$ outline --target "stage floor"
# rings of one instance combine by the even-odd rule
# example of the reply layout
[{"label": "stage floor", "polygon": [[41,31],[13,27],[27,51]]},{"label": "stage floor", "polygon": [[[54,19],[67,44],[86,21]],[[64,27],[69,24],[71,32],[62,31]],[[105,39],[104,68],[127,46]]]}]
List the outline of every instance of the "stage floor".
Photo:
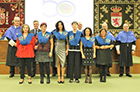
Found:
[{"label": "stage floor", "polygon": [[[78,84],[74,82],[73,83],[69,83],[69,79],[65,79],[65,83],[63,84],[58,84],[57,81],[57,77],[51,77],[51,83],[49,84],[43,83],[45,84],[40,84],[40,79],[39,75],[36,75],[36,77],[32,78],[32,84],[30,85],[26,82],[28,82],[27,76],[26,74],[25,80],[23,84],[19,84],[20,78],[18,73],[14,78],[9,78],[9,75],[0,75],[0,92],[139,92],[140,88],[139,83],[140,85],[140,74],[132,74],[132,76],[134,77],[130,78],[124,75],[123,77],[119,77],[119,75],[117,74],[112,74],[112,77],[107,77],[107,82],[105,83],[100,83],[99,80],[99,74],[93,74],[92,77],[93,83],[91,84],[85,84],[84,82],[85,78],[84,74],[82,74],[82,78],[80,79],[80,83]],[[43,80],[46,81],[46,79]]]}]

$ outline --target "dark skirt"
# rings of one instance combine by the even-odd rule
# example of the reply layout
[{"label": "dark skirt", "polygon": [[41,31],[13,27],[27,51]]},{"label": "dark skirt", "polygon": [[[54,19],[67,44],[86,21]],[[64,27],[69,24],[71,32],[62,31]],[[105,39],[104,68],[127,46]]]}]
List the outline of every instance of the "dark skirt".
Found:
[{"label": "dark skirt", "polygon": [[94,65],[93,51],[93,48],[83,48],[83,52],[85,56],[85,59],[82,59],[82,65],[85,66],[89,66]]},{"label": "dark skirt", "polygon": [[17,48],[15,46],[13,47],[9,45],[8,46],[7,54],[6,65],[9,66],[14,66],[18,67],[19,66],[19,62],[17,57],[16,54]]},{"label": "dark skirt", "polygon": [[125,43],[121,43],[120,46],[120,51],[119,62],[119,66],[133,66],[132,53],[132,44],[131,43],[127,44]]},{"label": "dark skirt", "polygon": [[109,66],[110,63],[112,63],[112,53],[110,49],[97,49],[96,61],[95,59],[97,66],[100,65],[105,65]]},{"label": "dark skirt", "polygon": [[40,52],[36,51],[35,61],[38,62],[52,62],[53,60],[53,56],[51,57],[49,57],[49,52]]}]

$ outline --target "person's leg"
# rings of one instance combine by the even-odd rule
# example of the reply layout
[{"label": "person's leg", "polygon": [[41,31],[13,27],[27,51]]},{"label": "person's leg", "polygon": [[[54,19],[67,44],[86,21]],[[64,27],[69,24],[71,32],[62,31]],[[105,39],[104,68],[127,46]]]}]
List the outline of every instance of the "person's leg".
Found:
[{"label": "person's leg", "polygon": [[133,76],[131,75],[130,74],[130,67],[128,66],[126,66],[126,76],[131,77]]},{"label": "person's leg", "polygon": [[102,70],[103,66],[101,65],[99,66],[100,78],[100,82],[103,82],[102,78],[103,76],[103,68]]},{"label": "person's leg", "polygon": [[43,69],[44,71],[44,66],[43,62],[39,62],[39,66],[40,76],[41,81],[40,79],[40,83],[43,84],[44,82],[43,73],[44,75]]},{"label": "person's leg", "polygon": [[50,71],[49,62],[45,62],[45,66],[47,75],[47,82],[45,83],[49,84],[50,82]]},{"label": "person's leg", "polygon": [[118,76],[122,77],[124,73],[124,66],[120,66],[120,75]]},{"label": "person's leg", "polygon": [[19,59],[20,69],[20,76],[21,80],[20,80],[19,84],[22,84],[24,80],[24,76],[25,68],[25,60],[21,58]]},{"label": "person's leg", "polygon": [[78,80],[81,76],[81,63],[80,59],[81,61],[80,57],[81,53],[79,52],[75,52],[74,60],[75,72],[75,76],[74,76],[77,83],[81,82]]},{"label": "person's leg", "polygon": [[106,78],[107,70],[108,66],[104,65],[106,66],[103,66],[104,73],[103,77],[104,75],[104,81],[102,82],[106,82]]},{"label": "person's leg", "polygon": [[58,79],[58,83],[62,82],[59,80],[61,80],[60,77],[60,67],[61,69],[59,58],[57,57],[58,64],[57,69]]},{"label": "person's leg", "polygon": [[15,67],[14,66],[10,66],[10,77],[9,75],[10,78],[14,77],[15,71]]},{"label": "person's leg", "polygon": [[32,63],[33,65],[33,69],[31,78],[32,77],[34,77],[36,73],[36,62],[34,57]]},{"label": "person's leg", "polygon": [[61,74],[62,72],[61,78],[61,82],[64,83],[64,77],[65,71],[65,67],[61,67]]},{"label": "person's leg", "polygon": [[92,72],[92,66],[89,66],[89,83],[92,83],[92,78],[91,80]]},{"label": "person's leg", "polygon": [[88,70],[86,65],[85,67],[85,75],[86,79],[85,77],[85,83],[88,83]]},{"label": "person's leg", "polygon": [[27,67],[28,75],[28,83],[31,84],[32,83],[31,78],[31,65],[32,59],[28,58],[26,59],[25,59],[27,63]]},{"label": "person's leg", "polygon": [[68,55],[67,68],[67,75],[70,79],[69,82],[72,83],[73,81],[73,75],[74,61],[74,52],[72,51],[67,52],[70,53]]},{"label": "person's leg", "polygon": [[108,65],[107,70],[107,76],[111,76],[110,73],[109,69],[110,67]]}]

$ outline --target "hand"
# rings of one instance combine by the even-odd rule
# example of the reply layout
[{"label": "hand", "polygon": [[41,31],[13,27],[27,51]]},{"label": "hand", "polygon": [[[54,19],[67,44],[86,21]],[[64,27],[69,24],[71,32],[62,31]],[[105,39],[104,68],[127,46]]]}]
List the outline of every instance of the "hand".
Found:
[{"label": "hand", "polygon": [[14,43],[15,48],[17,45],[17,43]]},{"label": "hand", "polygon": [[83,53],[82,58],[83,59],[85,59],[85,55]]},{"label": "hand", "polygon": [[135,51],[132,51],[132,55],[136,54],[135,53]]},{"label": "hand", "polygon": [[52,57],[52,52],[50,52],[49,55],[49,57]]},{"label": "hand", "polygon": [[35,46],[34,49],[37,50],[38,46]]},{"label": "hand", "polygon": [[105,46],[104,45],[99,48],[101,49],[105,49]]},{"label": "hand", "polygon": [[120,50],[119,51],[118,49],[117,54],[120,55]]},{"label": "hand", "polygon": [[93,58],[96,58],[96,55],[94,53]]},{"label": "hand", "polygon": [[65,54],[66,52],[66,57],[68,54],[68,50],[66,50]]}]

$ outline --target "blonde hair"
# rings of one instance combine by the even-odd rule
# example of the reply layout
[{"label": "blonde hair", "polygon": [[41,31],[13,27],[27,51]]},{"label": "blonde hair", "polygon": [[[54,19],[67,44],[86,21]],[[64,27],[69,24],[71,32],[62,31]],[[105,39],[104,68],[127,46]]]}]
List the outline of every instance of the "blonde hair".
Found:
[{"label": "blonde hair", "polygon": [[23,30],[24,26],[28,26],[28,33],[30,33],[30,28],[28,24],[23,24],[21,29],[21,33],[25,33],[24,32]]}]

